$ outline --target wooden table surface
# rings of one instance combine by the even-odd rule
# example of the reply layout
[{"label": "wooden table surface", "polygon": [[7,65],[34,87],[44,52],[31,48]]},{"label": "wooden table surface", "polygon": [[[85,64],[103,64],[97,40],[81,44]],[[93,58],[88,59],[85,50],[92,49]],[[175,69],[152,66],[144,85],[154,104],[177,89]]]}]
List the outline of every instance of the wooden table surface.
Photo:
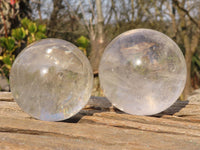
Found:
[{"label": "wooden table surface", "polygon": [[193,95],[189,97],[188,101],[178,101],[171,107],[167,110],[155,116],[137,116],[126,114],[111,108],[111,104],[103,97],[91,97],[91,98],[87,106],[78,114],[70,119],[60,122],[50,122],[37,120],[24,113],[13,100],[11,93],[1,92],[0,95],[0,150],[34,149],[43,150],[49,149],[64,150],[105,150],[124,150],[128,149],[133,150],[179,150],[200,150],[200,92],[198,89]]}]

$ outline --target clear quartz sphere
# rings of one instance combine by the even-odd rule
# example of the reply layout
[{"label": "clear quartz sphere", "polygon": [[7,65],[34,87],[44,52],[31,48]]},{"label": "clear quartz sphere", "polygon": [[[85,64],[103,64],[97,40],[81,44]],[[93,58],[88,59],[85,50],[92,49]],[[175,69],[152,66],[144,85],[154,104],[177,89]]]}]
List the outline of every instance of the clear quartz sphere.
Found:
[{"label": "clear quartz sphere", "polygon": [[161,112],[169,107],[178,99],[184,88],[186,80],[186,66],[184,57],[181,51],[175,42],[174,42],[167,36],[157,31],[148,29],[135,29],[123,33],[117,37],[106,47],[100,63],[99,72],[101,86],[105,95],[112,103],[116,107],[125,112],[136,115],[152,115]]},{"label": "clear quartz sphere", "polygon": [[34,43],[25,48],[17,57],[12,67],[10,77],[10,84],[12,93],[18,105],[27,113],[36,118],[41,120],[52,121],[58,121],[67,119],[79,112],[87,103],[91,94],[93,81],[93,75],[90,63],[86,57],[77,47],[70,43],[66,41],[58,39],[45,39]]}]

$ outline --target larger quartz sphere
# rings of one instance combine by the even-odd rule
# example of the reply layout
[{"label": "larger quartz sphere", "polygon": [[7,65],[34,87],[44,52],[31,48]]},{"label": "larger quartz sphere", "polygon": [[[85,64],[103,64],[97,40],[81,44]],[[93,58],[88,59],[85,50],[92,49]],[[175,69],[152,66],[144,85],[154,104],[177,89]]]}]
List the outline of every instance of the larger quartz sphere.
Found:
[{"label": "larger quartz sphere", "polygon": [[158,113],[168,108],[177,100],[185,86],[186,78],[186,66],[183,54],[177,45],[168,37],[160,32],[148,29],[137,29],[135,30],[131,30],[120,35],[113,40],[106,48],[101,61],[99,71],[101,87],[102,87],[105,95],[112,103],[115,106],[121,110],[131,114],[140,115],[150,115]]},{"label": "larger quartz sphere", "polygon": [[56,39],[46,39],[34,43],[27,47],[19,54],[14,63],[11,70],[10,79],[10,84],[12,93],[18,105],[27,113],[34,117],[42,120],[53,121],[58,121],[66,119],[74,115],[82,109],[87,103],[91,94],[92,87],[93,81],[93,75],[91,67],[89,62],[85,55],[75,46],[67,41]]}]

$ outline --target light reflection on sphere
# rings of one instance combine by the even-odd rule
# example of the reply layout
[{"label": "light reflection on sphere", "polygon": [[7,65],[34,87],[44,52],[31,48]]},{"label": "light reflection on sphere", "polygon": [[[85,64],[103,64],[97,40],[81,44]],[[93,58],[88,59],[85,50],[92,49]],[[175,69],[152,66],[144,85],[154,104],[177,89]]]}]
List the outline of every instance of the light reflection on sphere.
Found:
[{"label": "light reflection on sphere", "polygon": [[14,63],[11,70],[10,79],[11,90],[15,100],[22,110],[34,117],[38,119],[50,121],[57,121],[66,119],[74,115],[80,111],[87,103],[91,94],[92,87],[93,81],[93,75],[91,67],[89,62],[85,55],[74,45],[66,41],[58,39],[45,39],[34,43],[27,47],[19,54]]},{"label": "light reflection on sphere", "polygon": [[99,68],[100,82],[105,95],[113,104],[115,106],[121,110],[128,113],[138,115],[150,115],[158,113],[168,108],[178,99],[184,88],[186,80],[186,66],[184,57],[177,44],[168,37],[160,32],[148,29],[138,29],[134,30],[131,30],[121,34],[112,41],[106,48],[102,57]]}]

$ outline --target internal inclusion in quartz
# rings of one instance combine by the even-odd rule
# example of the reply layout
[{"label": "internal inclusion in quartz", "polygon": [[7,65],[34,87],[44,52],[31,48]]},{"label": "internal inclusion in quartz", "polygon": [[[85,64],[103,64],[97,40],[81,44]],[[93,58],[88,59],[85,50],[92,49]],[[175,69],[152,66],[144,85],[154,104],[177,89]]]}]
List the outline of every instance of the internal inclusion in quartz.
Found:
[{"label": "internal inclusion in quartz", "polygon": [[168,37],[160,32],[148,29],[136,29],[124,33],[115,38],[106,48],[101,60],[99,69],[101,86],[105,95],[112,103],[116,107],[128,113],[138,115],[150,115],[158,113],[168,108],[177,100],[184,88],[186,80],[186,66],[183,54],[177,45]]},{"label": "internal inclusion in quartz", "polygon": [[29,46],[22,51],[16,59],[12,67],[10,76],[10,80],[11,90],[15,100],[22,110],[34,117],[42,120],[53,121],[57,121],[66,119],[74,115],[80,111],[87,103],[91,94],[92,87],[93,81],[93,75],[91,67],[89,62],[85,55],[75,46],[67,41],[56,39],[46,39],[34,43]]}]

